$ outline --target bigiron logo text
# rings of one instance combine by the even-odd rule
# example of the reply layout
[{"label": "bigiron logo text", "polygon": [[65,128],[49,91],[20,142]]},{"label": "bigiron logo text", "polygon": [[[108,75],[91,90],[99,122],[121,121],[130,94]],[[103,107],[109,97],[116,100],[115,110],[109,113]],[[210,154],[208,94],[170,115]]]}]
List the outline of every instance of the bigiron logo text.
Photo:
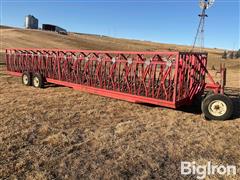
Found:
[{"label": "bigiron logo text", "polygon": [[217,175],[217,174],[220,175],[225,176],[236,175],[237,171],[237,170],[236,166],[232,165],[215,165],[210,162],[210,161],[206,163],[208,164],[202,165],[195,164],[197,163],[193,161],[193,162],[182,161],[181,164],[181,175],[186,175],[184,176],[191,175],[196,175],[196,178],[201,180],[206,178],[206,176]]}]

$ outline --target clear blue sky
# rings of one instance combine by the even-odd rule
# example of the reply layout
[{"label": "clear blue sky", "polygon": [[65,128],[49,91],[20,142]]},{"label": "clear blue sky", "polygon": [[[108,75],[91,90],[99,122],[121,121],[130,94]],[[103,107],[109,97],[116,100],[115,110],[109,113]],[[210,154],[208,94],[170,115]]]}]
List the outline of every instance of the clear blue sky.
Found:
[{"label": "clear blue sky", "polygon": [[[195,35],[199,19],[197,15],[201,12],[198,4],[198,0],[122,0],[112,0],[96,1],[88,0],[83,1],[71,0],[67,1],[59,0],[44,0],[40,1],[28,0],[1,0],[1,24],[12,26],[23,27],[25,15],[32,14],[39,19],[39,23],[51,23],[67,29],[68,31],[106,35],[116,37],[154,41],[156,42],[191,45]],[[228,49],[240,49],[239,32],[239,0],[216,0],[214,6],[207,11],[208,17],[206,22],[205,35],[205,47],[214,47]]]}]

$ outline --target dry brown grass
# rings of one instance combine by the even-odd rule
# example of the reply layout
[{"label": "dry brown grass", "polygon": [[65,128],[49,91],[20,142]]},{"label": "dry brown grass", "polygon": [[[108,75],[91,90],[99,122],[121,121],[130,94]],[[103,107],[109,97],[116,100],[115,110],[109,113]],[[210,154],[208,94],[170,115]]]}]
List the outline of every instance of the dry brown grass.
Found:
[{"label": "dry brown grass", "polygon": [[[67,36],[58,34],[54,32],[50,32],[38,30],[30,30],[15,28],[7,28],[0,25],[0,34],[2,34],[1,43],[3,48],[57,48],[80,49],[105,50],[114,50],[143,51],[141,50],[148,51],[158,51],[163,50],[168,51],[169,49],[174,50],[187,50],[192,47],[180,45],[168,44],[157,43],[145,41],[133,40],[114,38],[104,36],[84,34],[74,33],[70,33]],[[209,49],[205,49],[210,53],[215,56],[220,54],[224,51],[220,49]]]},{"label": "dry brown grass", "polygon": [[[237,79],[234,79],[240,69],[234,67],[238,65],[238,61],[228,61],[229,73],[233,79],[228,87],[227,91],[234,100],[235,108],[233,120],[222,122],[202,120],[201,115],[192,110],[178,111],[160,107],[141,105],[98,96],[73,90],[69,88],[56,86],[43,89],[22,86],[19,78],[8,76],[4,71],[4,67],[0,67],[0,178],[39,179],[96,179],[100,178],[147,179],[151,178],[162,179],[187,179],[180,175],[180,160],[195,161],[200,164],[210,161],[216,164],[231,164],[240,166],[240,135],[239,88]],[[239,171],[236,177],[222,177],[226,179],[240,179]],[[218,179],[218,176],[211,176],[211,179]],[[91,45],[91,41],[86,40],[87,44]],[[188,178],[194,180],[194,176]],[[45,42],[50,46],[50,42]]]}]

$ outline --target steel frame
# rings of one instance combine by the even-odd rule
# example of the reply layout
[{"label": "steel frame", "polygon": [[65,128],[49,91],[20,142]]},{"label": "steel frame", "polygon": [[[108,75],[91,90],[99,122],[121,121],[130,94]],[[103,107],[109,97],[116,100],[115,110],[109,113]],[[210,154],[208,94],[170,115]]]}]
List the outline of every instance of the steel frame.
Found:
[{"label": "steel frame", "polygon": [[[76,89],[104,96],[140,103],[147,103],[159,105],[172,108],[176,108],[184,104],[190,104],[195,96],[203,93],[206,88],[212,89],[216,93],[223,92],[225,82],[215,83],[213,79],[206,69],[207,61],[207,53],[173,52],[136,52],[114,51],[71,50],[47,49],[6,49],[6,58],[7,70],[10,74],[20,76],[23,72],[27,71],[31,73],[40,73],[48,82],[66,86]],[[209,78],[211,83],[207,84],[205,80],[206,73]],[[221,74],[227,74],[222,69]]]}]

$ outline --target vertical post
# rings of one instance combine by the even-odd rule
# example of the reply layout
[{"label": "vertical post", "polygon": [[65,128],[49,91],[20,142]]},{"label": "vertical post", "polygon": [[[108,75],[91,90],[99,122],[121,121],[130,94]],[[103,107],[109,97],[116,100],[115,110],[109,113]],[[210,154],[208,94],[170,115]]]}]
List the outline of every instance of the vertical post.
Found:
[{"label": "vertical post", "polygon": [[57,61],[58,69],[58,80],[61,80],[61,71],[60,67],[61,69],[60,65],[59,52],[58,50],[56,54],[56,59],[58,62]]},{"label": "vertical post", "polygon": [[180,56],[179,51],[176,56],[175,66],[175,70],[174,77],[175,75],[174,80],[174,87],[173,100],[174,104],[176,104],[177,98],[176,99],[178,87],[178,80],[179,68],[178,70],[179,62],[179,58]]},{"label": "vertical post", "polygon": [[220,93],[223,94],[224,94],[224,90],[226,83],[226,71],[225,64],[221,65],[223,64],[220,65],[221,79],[221,86]]},{"label": "vertical post", "polygon": [[6,48],[5,53],[5,61],[7,70],[9,70],[8,57],[7,53],[8,51]]}]

